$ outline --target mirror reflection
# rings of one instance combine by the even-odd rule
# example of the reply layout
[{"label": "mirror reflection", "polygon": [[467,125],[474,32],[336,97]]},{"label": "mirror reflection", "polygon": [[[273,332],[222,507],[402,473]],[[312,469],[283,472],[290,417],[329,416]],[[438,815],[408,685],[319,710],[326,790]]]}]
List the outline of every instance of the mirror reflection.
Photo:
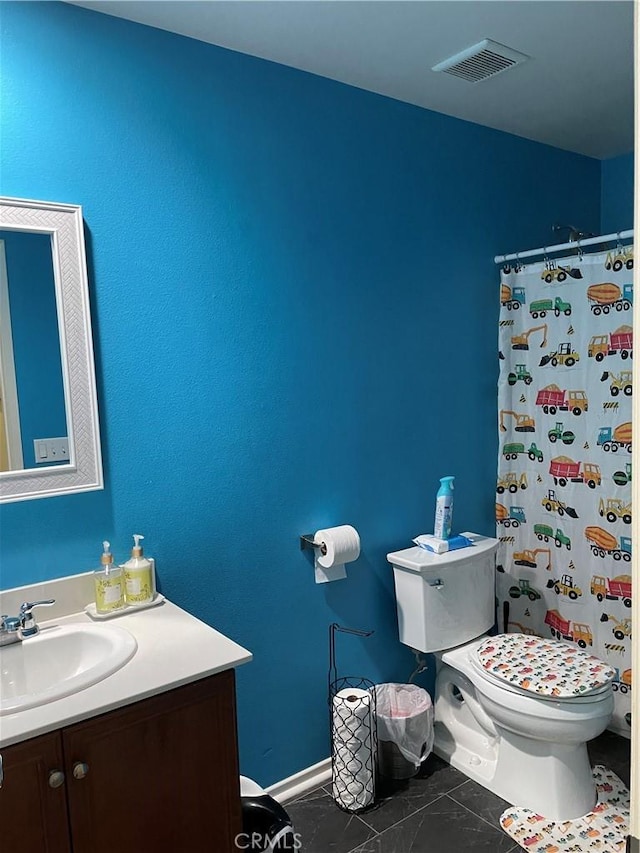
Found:
[{"label": "mirror reflection", "polygon": [[0,229],[0,472],[64,464],[68,461],[66,409],[51,234],[47,233]]}]

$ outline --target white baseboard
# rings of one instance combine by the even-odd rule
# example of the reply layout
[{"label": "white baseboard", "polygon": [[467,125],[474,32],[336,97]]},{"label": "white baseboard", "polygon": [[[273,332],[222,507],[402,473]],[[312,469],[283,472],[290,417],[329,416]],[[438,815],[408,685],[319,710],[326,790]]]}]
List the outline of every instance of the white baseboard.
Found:
[{"label": "white baseboard", "polygon": [[289,777],[266,788],[267,793],[280,803],[286,803],[323,784],[331,779],[331,758],[327,758]]}]

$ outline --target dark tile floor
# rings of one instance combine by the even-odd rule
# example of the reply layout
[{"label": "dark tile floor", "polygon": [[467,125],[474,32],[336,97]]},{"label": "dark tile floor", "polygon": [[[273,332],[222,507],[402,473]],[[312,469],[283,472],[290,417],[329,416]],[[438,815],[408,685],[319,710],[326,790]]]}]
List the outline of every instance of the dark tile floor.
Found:
[{"label": "dark tile floor", "polygon": [[[379,800],[373,809],[359,815],[351,815],[339,809],[331,799],[329,783],[286,806],[296,831],[301,837],[303,853],[513,853],[522,849],[499,827],[499,817],[508,804],[432,754],[417,777],[397,785],[395,790],[380,791]],[[628,785],[630,761],[630,741],[608,732],[589,744],[592,764],[603,764],[611,769]]]}]

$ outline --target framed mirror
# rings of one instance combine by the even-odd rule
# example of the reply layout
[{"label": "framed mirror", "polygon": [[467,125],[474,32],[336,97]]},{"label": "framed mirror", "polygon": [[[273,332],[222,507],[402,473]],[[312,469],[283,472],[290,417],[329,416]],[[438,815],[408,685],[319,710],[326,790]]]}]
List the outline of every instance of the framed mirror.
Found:
[{"label": "framed mirror", "polygon": [[0,197],[0,503],[101,489],[103,481],[94,362],[82,213],[80,206]]}]

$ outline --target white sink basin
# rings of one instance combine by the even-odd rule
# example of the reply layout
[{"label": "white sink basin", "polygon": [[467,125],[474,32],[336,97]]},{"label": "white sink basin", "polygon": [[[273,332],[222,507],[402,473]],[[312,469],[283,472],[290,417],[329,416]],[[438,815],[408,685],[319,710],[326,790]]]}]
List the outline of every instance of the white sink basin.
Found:
[{"label": "white sink basin", "polygon": [[125,629],[114,626],[75,623],[67,625],[42,628],[39,634],[22,642],[0,647],[0,715],[13,713],[54,701],[97,683],[121,668],[135,653],[137,646],[135,638]]}]

